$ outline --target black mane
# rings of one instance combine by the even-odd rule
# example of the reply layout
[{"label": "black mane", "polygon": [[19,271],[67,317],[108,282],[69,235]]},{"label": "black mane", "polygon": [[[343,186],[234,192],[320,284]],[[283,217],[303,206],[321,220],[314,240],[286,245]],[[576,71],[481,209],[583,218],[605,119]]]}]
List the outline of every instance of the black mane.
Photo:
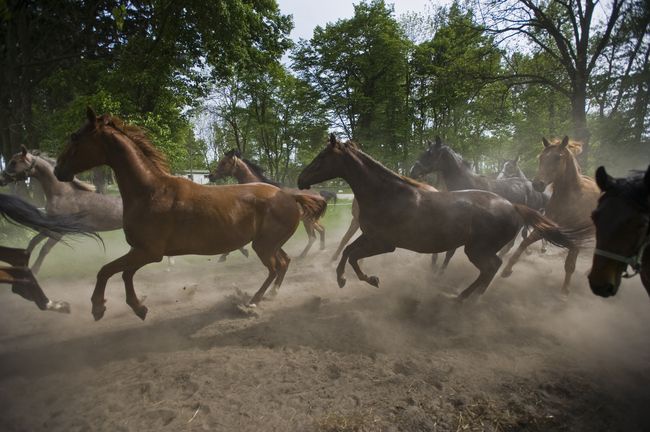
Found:
[{"label": "black mane", "polygon": [[[614,179],[614,193],[638,205],[645,211],[650,211],[650,200],[649,196],[650,192],[645,183],[644,177],[646,172],[642,170],[633,170],[628,177],[618,178]],[[609,187],[606,191],[610,192]]]},{"label": "black mane", "polygon": [[254,174],[260,178],[261,182],[270,184],[279,187],[281,186],[281,184],[267,177],[264,173],[265,170],[260,166],[253,162],[247,159],[241,159],[251,170]]}]

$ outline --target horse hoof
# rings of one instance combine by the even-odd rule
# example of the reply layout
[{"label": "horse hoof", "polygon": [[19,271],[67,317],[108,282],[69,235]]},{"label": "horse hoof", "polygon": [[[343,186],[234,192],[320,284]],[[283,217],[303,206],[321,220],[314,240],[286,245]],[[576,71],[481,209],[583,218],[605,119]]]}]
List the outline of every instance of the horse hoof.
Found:
[{"label": "horse hoof", "polygon": [[144,321],[148,312],[148,308],[146,306],[142,305],[141,306],[135,309],[134,308],[134,313],[142,320]]},{"label": "horse hoof", "polygon": [[343,288],[344,287],[346,283],[346,279],[342,277],[340,278],[337,279],[337,280],[339,288]]},{"label": "horse hoof", "polygon": [[226,261],[226,257],[224,256],[223,256],[219,258],[218,262],[221,263]]},{"label": "horse hoof", "polygon": [[371,276],[367,278],[367,282],[371,285],[377,288],[379,287],[379,278],[376,276]]},{"label": "horse hoof", "polygon": [[501,277],[506,278],[512,275],[512,273],[513,273],[511,269],[504,269],[501,274]]},{"label": "horse hoof", "polygon": [[70,314],[71,310],[70,304],[68,302],[62,301],[52,301],[50,305],[48,305],[48,310],[61,313]]},{"label": "horse hoof", "polygon": [[94,316],[95,321],[98,321],[103,318],[106,308],[106,307],[102,305],[97,307],[93,307],[92,312],[93,318]]}]

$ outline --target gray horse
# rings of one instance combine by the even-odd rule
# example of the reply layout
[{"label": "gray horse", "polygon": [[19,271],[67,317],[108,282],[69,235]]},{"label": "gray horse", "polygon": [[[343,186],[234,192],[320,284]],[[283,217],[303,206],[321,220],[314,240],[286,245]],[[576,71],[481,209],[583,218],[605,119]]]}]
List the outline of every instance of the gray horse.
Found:
[{"label": "gray horse", "polygon": [[[122,228],[122,201],[120,196],[112,196],[95,193],[94,186],[76,179],[71,183],[58,181],[54,175],[54,161],[30,152],[23,146],[22,151],[14,155],[7,164],[5,169],[0,175],[0,185],[4,186],[11,182],[22,181],[31,178],[38,180],[42,187],[46,196],[46,214],[57,216],[79,214],[83,214],[83,224],[91,231],[110,231]],[[45,257],[62,236],[53,236],[49,237],[44,233],[39,233],[30,242],[27,249],[29,254],[42,241],[47,238],[47,241],[41,250],[32,268],[33,273],[37,273],[40,268]]]}]

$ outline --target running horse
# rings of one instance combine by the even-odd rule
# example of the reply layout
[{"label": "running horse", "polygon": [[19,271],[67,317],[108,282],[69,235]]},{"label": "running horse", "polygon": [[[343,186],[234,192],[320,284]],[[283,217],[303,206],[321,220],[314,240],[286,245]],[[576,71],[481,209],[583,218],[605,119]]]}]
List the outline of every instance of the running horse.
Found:
[{"label": "running horse", "polygon": [[[39,231],[47,236],[58,236],[66,234],[82,234],[99,238],[95,233],[88,231],[83,222],[83,214],[52,216],[44,215],[34,206],[16,196],[0,194],[0,216],[9,221]],[[30,254],[27,249],[12,248],[0,246],[0,260],[11,265],[9,266],[0,266],[0,283],[12,284],[12,291],[26,299],[35,303],[39,309],[66,313],[70,313],[70,307],[67,302],[50,300],[45,294],[28,266]]]},{"label": "running horse", "polygon": [[107,165],[113,169],[123,202],[123,229],[131,250],[123,256],[103,266],[98,273],[95,288],[91,298],[93,315],[96,321],[102,318],[106,310],[104,294],[107,281],[112,275],[121,272],[125,287],[126,302],[138,317],[144,320],[148,310],[137,297],[132,279],[137,270],[150,263],[161,261],[163,257],[189,254],[212,255],[232,251],[252,242],[252,247],[268,271],[268,275],[247,305],[255,306],[263,297],[270,284],[274,282],[274,292],[279,289],[291,260],[281,247],[295,232],[302,211],[323,212],[319,202],[306,195],[292,194],[271,185],[259,184],[213,186],[200,185],[171,174],[165,157],[148,139],[141,129],[123,123],[119,118],[108,115],[97,117],[93,109],[87,108],[87,122],[71,136],[68,144],[58,158],[55,174],[60,181],[71,181],[74,175],[100,165]]},{"label": "running horse", "polygon": [[[10,182],[23,181],[29,178],[35,179],[42,185],[46,198],[45,210],[48,215],[57,217],[75,214],[82,214],[84,226],[93,231],[110,231],[122,228],[122,202],[119,196],[113,196],[96,193],[94,186],[74,178],[72,182],[61,182],[54,175],[54,162],[46,157],[29,151],[21,145],[21,151],[13,156],[9,161],[5,169],[0,175],[0,185],[4,186]],[[30,242],[27,248],[30,254],[39,243],[47,239],[32,267],[32,271],[35,275],[40,269],[45,257],[49,252],[61,239],[60,235],[39,233]]]},{"label": "running horse", "polygon": [[[594,294],[604,297],[614,296],[619,289],[621,277],[629,278],[639,273],[644,286],[650,296],[650,253],[646,250],[650,244],[650,167],[644,172],[637,172],[626,178],[613,178],[608,175],[605,168],[601,166],[596,170],[596,182],[603,193],[592,216],[596,231],[596,247],[593,258],[593,263],[588,277],[590,286]],[[628,266],[632,269],[632,273],[627,272]]]},{"label": "running horse", "polygon": [[[410,176],[417,179],[431,172],[439,172],[443,179],[449,191],[454,191],[475,189],[493,192],[505,198],[514,204],[522,204],[536,210],[542,209],[547,199],[544,194],[535,191],[531,182],[524,178],[506,178],[496,179],[476,174],[465,160],[449,146],[444,144],[440,137],[436,137],[434,143],[429,143],[428,147],[418,158],[411,169]],[[514,245],[515,237],[499,252],[502,258]],[[441,271],[445,269],[455,250],[450,250],[446,256]]]},{"label": "running horse", "polygon": [[[587,176],[582,175],[576,157],[582,150],[582,143],[575,141],[570,141],[567,135],[561,140],[550,142],[543,137],[543,149],[539,156],[539,164],[538,171],[533,181],[533,185],[537,191],[543,191],[551,183],[554,191],[545,209],[545,214],[560,226],[571,231],[580,232],[585,236],[593,234],[593,225],[590,218],[592,210],[596,208],[597,202],[600,192],[594,180]],[[502,273],[503,278],[511,275],[513,267],[527,247],[541,238],[540,233],[533,231],[519,246],[508,262]],[[569,249],[565,262],[565,276],[562,288],[563,294],[568,294],[571,277],[575,270],[576,261],[580,250],[577,244]]]},{"label": "running horse", "polygon": [[[237,150],[233,149],[224,154],[217,164],[216,168],[210,172],[209,176],[210,182],[229,177],[234,177],[239,184],[255,183],[257,182],[270,184],[282,188],[284,187],[280,184],[270,179],[264,174],[264,170],[258,165],[246,159],[242,158],[240,153]],[[299,257],[304,258],[316,240],[316,231],[320,236],[320,248],[322,251],[325,247],[325,229],[314,216],[312,213],[305,212],[302,216],[302,221],[308,236],[308,242]],[[327,203],[326,198],[319,194],[311,194],[309,195],[314,195],[314,199],[322,200],[322,205],[326,207]],[[307,193],[299,191],[291,191],[291,193]],[[221,261],[225,260],[225,256],[222,256]]]},{"label": "running horse", "polygon": [[546,218],[528,207],[514,204],[491,192],[475,190],[444,192],[435,191],[429,186],[391,171],[364,153],[352,142],[340,143],[332,133],[328,144],[300,174],[298,184],[301,189],[334,178],[341,178],[347,181],[359,202],[360,212],[359,219],[362,235],[345,248],[336,270],[338,285],[342,288],[346,282],[344,275],[345,266],[348,261],[359,279],[376,287],[380,286],[378,277],[366,275],[359,266],[360,259],[394,251],[398,247],[422,253],[438,253],[463,246],[469,259],[480,271],[479,277],[460,293],[459,298],[464,299],[475,293],[484,293],[502,263],[496,253],[517,234],[524,222],[533,226],[552,242],[564,247],[573,247],[571,234],[561,230]]}]

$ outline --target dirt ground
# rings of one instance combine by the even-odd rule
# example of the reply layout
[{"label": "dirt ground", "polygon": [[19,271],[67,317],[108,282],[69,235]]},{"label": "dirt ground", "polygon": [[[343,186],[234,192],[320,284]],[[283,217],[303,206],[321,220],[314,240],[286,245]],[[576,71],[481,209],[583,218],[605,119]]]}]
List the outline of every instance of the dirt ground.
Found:
[{"label": "dirt ground", "polygon": [[[258,307],[258,316],[243,316],[236,305],[260,286],[266,272],[254,255],[247,259],[233,251],[227,263],[217,263],[216,257],[179,257],[171,269],[164,263],[147,266],[135,276],[136,289],[150,309],[146,321],[140,321],[125,304],[120,276],[112,278],[107,289],[107,313],[99,323],[92,320],[89,299],[99,265],[128,249],[119,235],[108,236],[106,252],[90,240],[57,247],[38,278],[51,298],[71,301],[72,315],[43,312],[7,290],[0,291],[0,431],[185,431],[646,431],[650,430],[650,300],[637,279],[626,281],[616,298],[603,300],[590,293],[585,275],[590,263],[587,254],[580,259],[571,296],[564,300],[558,293],[563,274],[563,253],[556,249],[526,256],[509,279],[496,278],[483,299],[460,306],[450,296],[468,285],[477,274],[461,252],[457,253],[446,275],[438,277],[430,270],[429,257],[405,251],[364,260],[364,270],[381,278],[380,289],[357,281],[349,267],[347,287],[339,290],[329,258],[342,231],[342,224],[330,232],[326,251],[312,253],[304,260],[293,259],[279,297]],[[303,247],[304,234],[290,240],[287,250],[295,258]]]}]

